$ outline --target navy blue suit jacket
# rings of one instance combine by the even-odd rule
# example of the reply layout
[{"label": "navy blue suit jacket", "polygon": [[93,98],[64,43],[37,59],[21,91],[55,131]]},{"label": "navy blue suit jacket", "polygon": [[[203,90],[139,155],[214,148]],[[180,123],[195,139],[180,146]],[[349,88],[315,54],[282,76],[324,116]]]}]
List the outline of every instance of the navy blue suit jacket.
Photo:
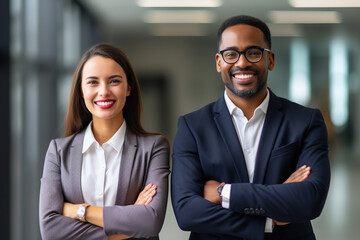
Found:
[{"label": "navy blue suit jacket", "polygon": [[[249,178],[241,146],[234,126],[223,96],[219,100],[204,107],[199,110],[179,118],[178,129],[173,145],[172,192],[172,203],[176,218],[181,229],[192,232],[190,239],[210,240],[215,239],[264,239],[264,234],[266,217],[291,224],[283,226],[276,226],[271,235],[266,235],[266,239],[306,240],[315,239],[310,220],[319,216],[323,208],[328,191],[330,180],[330,169],[328,155],[328,144],[326,127],[322,116],[319,110],[307,108],[276,96],[270,91],[270,101],[264,124],[257,155],[253,183],[249,183]],[[230,208],[227,209],[203,199],[203,185],[208,180],[215,180],[232,184],[230,199]],[[294,171],[304,165],[311,166],[311,174],[304,182],[282,184]]]}]

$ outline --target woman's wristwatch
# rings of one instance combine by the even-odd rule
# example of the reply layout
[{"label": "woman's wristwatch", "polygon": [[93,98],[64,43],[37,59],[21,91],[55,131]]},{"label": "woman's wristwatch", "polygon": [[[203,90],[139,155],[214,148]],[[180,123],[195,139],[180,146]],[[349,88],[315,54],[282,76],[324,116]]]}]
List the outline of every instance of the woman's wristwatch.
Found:
[{"label": "woman's wristwatch", "polygon": [[86,222],[86,217],[85,219],[86,214],[86,211],[87,207],[91,206],[87,204],[82,204],[80,205],[79,206],[77,211],[77,215],[80,221],[85,222]]}]

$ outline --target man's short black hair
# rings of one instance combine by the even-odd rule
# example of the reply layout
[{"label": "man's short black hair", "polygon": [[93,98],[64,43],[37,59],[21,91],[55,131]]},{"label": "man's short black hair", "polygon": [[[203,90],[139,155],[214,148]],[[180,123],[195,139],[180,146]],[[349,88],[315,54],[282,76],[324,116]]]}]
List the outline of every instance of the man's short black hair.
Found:
[{"label": "man's short black hair", "polygon": [[269,29],[265,22],[261,20],[251,16],[245,15],[241,15],[237,16],[234,16],[229,18],[222,23],[218,30],[217,36],[218,40],[218,46],[220,46],[222,34],[225,30],[226,29],[230,27],[235,25],[242,24],[253,26],[259,29],[263,32],[265,42],[269,45],[269,49],[271,49],[271,34]]}]

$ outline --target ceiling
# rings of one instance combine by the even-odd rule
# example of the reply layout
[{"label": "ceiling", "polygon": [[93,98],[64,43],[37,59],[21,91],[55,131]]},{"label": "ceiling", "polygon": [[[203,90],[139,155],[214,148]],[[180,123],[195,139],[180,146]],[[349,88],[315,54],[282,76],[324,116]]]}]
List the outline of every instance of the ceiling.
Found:
[{"label": "ceiling", "polygon": [[[259,18],[268,23],[274,36],[301,36],[307,28],[315,25],[320,26],[323,31],[335,28],[343,27],[347,28],[356,27],[360,21],[360,0],[351,0],[358,3],[359,7],[323,8],[314,7],[296,8],[291,6],[289,1],[305,1],[303,0],[213,0],[222,2],[222,5],[218,7],[182,7],[178,8],[160,7],[139,7],[137,4],[138,0],[79,0],[100,22],[104,30],[125,33],[155,35],[183,35],[194,36],[198,35],[203,36],[214,34],[222,21],[231,16],[242,14],[251,15]],[[313,24],[303,23],[275,24],[274,11],[280,11],[280,15],[285,11],[309,11],[311,12],[318,11],[314,14],[316,18],[327,12],[331,15],[325,16],[325,20],[329,20],[334,14],[341,23],[329,23]],[[147,23],[143,20],[155,11],[163,12],[168,10],[195,11],[189,14],[193,16],[199,16],[203,11],[210,16],[210,21],[203,23],[195,23],[188,17],[188,23]],[[295,13],[290,12],[290,21],[297,20]],[[324,2],[343,2],[348,0],[321,0]],[[299,21],[309,20],[312,17],[306,17]]]}]

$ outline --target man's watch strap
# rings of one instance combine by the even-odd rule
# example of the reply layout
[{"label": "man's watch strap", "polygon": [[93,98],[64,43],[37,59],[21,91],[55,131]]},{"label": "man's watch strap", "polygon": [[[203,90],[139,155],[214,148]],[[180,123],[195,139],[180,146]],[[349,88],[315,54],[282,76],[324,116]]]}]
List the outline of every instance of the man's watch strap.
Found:
[{"label": "man's watch strap", "polygon": [[222,183],[217,187],[217,191],[220,197],[222,197],[222,191],[225,184],[224,182]]}]

